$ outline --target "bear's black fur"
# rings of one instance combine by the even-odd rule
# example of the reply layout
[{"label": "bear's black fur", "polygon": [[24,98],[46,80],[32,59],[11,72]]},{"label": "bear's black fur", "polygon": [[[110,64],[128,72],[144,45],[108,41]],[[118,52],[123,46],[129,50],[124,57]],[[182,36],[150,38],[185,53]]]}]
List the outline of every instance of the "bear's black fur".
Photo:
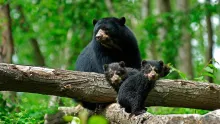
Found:
[{"label": "bear's black fur", "polygon": [[[114,62],[124,61],[127,66],[130,67],[138,69],[142,68],[141,67],[141,63],[140,52],[138,46],[137,41],[133,33],[132,32],[125,24],[126,21],[124,17],[120,18],[110,17],[106,18],[103,18],[99,20],[93,20],[93,25],[95,26],[93,32],[93,36],[92,40],[84,49],[80,54],[77,59],[76,61],[75,70],[78,71],[91,72],[104,73],[103,66],[104,64],[108,64]],[[82,103],[84,107],[89,108],[87,109],[93,110],[97,107],[95,106],[97,105],[86,102],[83,101]]]},{"label": "bear's black fur", "polygon": [[113,62],[115,62],[124,61],[127,67],[131,67],[133,68],[140,69],[141,65],[141,61],[139,47],[138,49],[137,41],[133,33],[132,32],[125,24],[126,21],[124,17],[120,18],[110,17],[106,18],[103,18],[99,20],[93,20],[94,28],[92,41],[87,45],[78,57],[76,62],[75,69],[76,71],[95,72],[100,73],[104,73],[103,69],[103,65],[105,64],[109,64]]},{"label": "bear's black fur", "polygon": [[146,112],[145,110],[144,102],[148,94],[153,87],[154,84],[157,79],[161,76],[166,76],[169,72],[169,67],[164,65],[163,62],[164,61],[154,61],[156,60],[149,61],[143,60],[142,63],[141,71],[137,72],[136,74],[129,77],[121,84],[118,94],[118,103],[123,107],[124,107],[126,112],[131,113],[131,115],[138,115]]},{"label": "bear's black fur", "polygon": [[137,73],[138,71],[138,70],[133,68],[125,67],[125,63],[122,61],[120,62],[115,62],[110,64],[106,64],[103,66],[104,70],[105,77],[109,84],[113,87],[116,92],[118,92],[119,88],[122,83],[126,78],[131,76],[132,75]]}]

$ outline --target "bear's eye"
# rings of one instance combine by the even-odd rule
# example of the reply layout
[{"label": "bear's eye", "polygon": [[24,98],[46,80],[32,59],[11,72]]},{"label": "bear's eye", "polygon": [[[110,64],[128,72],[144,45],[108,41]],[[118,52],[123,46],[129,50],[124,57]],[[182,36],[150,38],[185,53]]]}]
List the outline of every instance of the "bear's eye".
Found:
[{"label": "bear's eye", "polygon": [[110,30],[111,29],[105,26],[101,28],[101,30],[102,28],[105,32]]},{"label": "bear's eye", "polygon": [[148,73],[152,70],[149,68],[145,70],[145,73]]}]

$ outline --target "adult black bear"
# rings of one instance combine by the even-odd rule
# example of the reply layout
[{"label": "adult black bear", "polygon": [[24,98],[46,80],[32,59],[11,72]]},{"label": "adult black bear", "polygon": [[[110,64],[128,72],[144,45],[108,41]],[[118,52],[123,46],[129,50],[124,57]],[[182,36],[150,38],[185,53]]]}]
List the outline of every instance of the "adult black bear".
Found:
[{"label": "adult black bear", "polygon": [[92,41],[87,45],[78,57],[76,62],[75,69],[76,71],[95,72],[100,73],[104,73],[103,68],[103,64],[108,64],[114,62],[124,61],[127,67],[131,67],[133,68],[140,69],[141,65],[141,61],[139,49],[137,44],[137,40],[132,32],[125,24],[126,21],[124,17],[120,18],[110,17],[106,18],[103,18],[99,20],[93,20],[93,25],[95,26],[94,28]]},{"label": "adult black bear", "polygon": [[[141,61],[140,52],[137,43],[137,41],[134,35],[130,29],[126,26],[125,25],[126,20],[123,16],[122,18],[109,17],[107,18],[103,18],[99,20],[93,20],[93,25],[95,26],[94,28],[92,41],[87,45],[78,57],[76,62],[75,69],[77,71],[91,72],[104,73],[103,66],[104,64],[108,64],[114,62],[124,61],[126,65],[126,66],[138,69],[142,68],[141,67]],[[82,102],[84,107],[89,108],[87,109],[94,110],[96,107],[96,105],[86,102]]]},{"label": "adult black bear", "polygon": [[113,87],[116,92],[120,91],[119,90],[119,88],[125,79],[126,79],[132,75],[136,74],[138,71],[138,70],[133,68],[125,67],[125,63],[122,61],[118,62],[115,62],[110,64],[106,64],[103,66],[105,77],[109,84]]},{"label": "adult black bear", "polygon": [[146,109],[145,110],[144,102],[148,94],[153,87],[153,86],[155,82],[159,77],[163,77],[167,75],[169,72],[170,68],[162,63],[164,62],[162,61],[153,61],[155,60],[149,61],[143,60],[141,65],[142,65],[141,69],[142,70],[137,73],[136,74],[129,77],[122,83],[119,89],[118,96],[118,103],[123,107],[124,107],[126,112],[131,113],[131,115],[138,115],[144,113]]}]

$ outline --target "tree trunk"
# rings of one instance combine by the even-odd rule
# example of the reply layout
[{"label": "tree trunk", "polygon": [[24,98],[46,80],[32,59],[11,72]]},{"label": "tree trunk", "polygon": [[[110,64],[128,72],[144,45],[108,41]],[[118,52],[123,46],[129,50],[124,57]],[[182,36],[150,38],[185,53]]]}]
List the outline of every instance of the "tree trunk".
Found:
[{"label": "tree trunk", "polygon": [[7,5],[0,5],[0,17],[2,21],[3,19],[3,21],[1,25],[3,26],[0,27],[2,31],[2,39],[1,37],[2,41],[0,54],[1,58],[0,60],[1,62],[12,63],[12,56],[14,51],[14,47],[12,34],[11,27],[11,20],[9,12],[9,4],[5,4]]},{"label": "tree trunk", "polygon": [[[157,0],[157,6],[159,14],[166,13],[166,12],[170,12],[171,10],[170,4],[170,0]],[[161,27],[163,28],[159,28],[158,32],[160,40],[160,41],[164,41],[165,37],[167,33],[167,27]],[[163,21],[161,20],[163,19],[159,19],[159,22]]]},{"label": "tree trunk", "polygon": [[189,9],[189,4],[188,0],[177,0],[177,9],[182,12],[185,13],[182,17],[182,22],[185,24],[182,24],[181,29],[182,29],[181,32],[182,35],[180,41],[181,47],[180,45],[178,53],[179,55],[179,66],[178,68],[190,78],[188,79],[193,79],[194,76],[193,72],[192,55],[191,37],[190,33],[189,29],[190,31],[189,15],[188,17],[187,12]]},{"label": "tree trunk", "polygon": [[[108,103],[115,102],[116,94],[113,89],[107,83],[103,74],[85,72],[69,71],[52,69],[37,67],[25,66],[9,64],[5,64],[1,63],[0,66],[0,91],[7,91],[28,92],[60,96],[68,97],[72,98],[76,98],[83,101],[87,101],[97,103]],[[177,80],[158,80],[155,85],[154,89],[150,93],[146,101],[146,106],[158,106],[181,107],[204,109],[211,110],[220,108],[220,86],[215,84],[201,83],[191,81]]]},{"label": "tree trunk", "polygon": [[[0,25],[0,30],[2,36],[1,40],[2,42],[0,48],[0,62],[8,63],[12,63],[12,57],[14,53],[14,48],[13,39],[12,35],[11,24],[10,9],[9,4],[0,4],[0,16],[1,20],[3,20],[1,24]],[[3,92],[5,98],[9,97],[13,102],[16,102],[16,93],[14,92]]]},{"label": "tree trunk", "polygon": [[40,50],[39,44],[38,43],[36,39],[34,38],[33,38],[30,40],[34,51],[35,60],[37,65],[41,66],[45,66],[45,61],[41,51]]},{"label": "tree trunk", "polygon": [[[152,13],[151,9],[150,5],[151,7],[151,2],[153,1],[147,0],[142,0],[141,15],[142,20],[145,20],[149,15],[150,17]],[[145,53],[149,55],[149,58],[155,60],[159,59],[158,58],[157,51],[157,44],[155,40],[151,41],[151,42],[149,46],[149,48],[146,48]],[[149,52],[151,54],[148,54]],[[150,35],[150,32],[149,33]]]},{"label": "tree trunk", "polygon": [[110,15],[114,15],[115,13],[112,3],[112,1],[110,0],[105,0],[105,3],[108,10],[110,14]]},{"label": "tree trunk", "polygon": [[151,14],[150,3],[152,1],[148,0],[142,0],[141,14],[141,16],[143,20],[148,16]]},{"label": "tree trunk", "polygon": [[[167,43],[171,41],[169,40],[167,40],[167,34],[169,33],[167,33],[170,28],[174,25],[172,25],[169,23],[172,22],[172,19],[168,17],[166,20],[165,20],[160,17],[159,17],[157,21],[159,22],[157,23],[161,25],[157,32],[158,32],[158,36],[159,38],[158,43],[161,44],[166,41]],[[164,14],[165,13],[171,12],[170,1],[171,0],[157,0],[157,10],[158,8],[157,13],[158,11],[160,15]],[[158,52],[158,58],[162,58],[163,57],[164,61],[167,62],[169,61],[170,62],[173,64],[174,64],[169,58],[163,56],[163,55],[165,51],[163,50],[162,50]],[[164,23],[164,22],[168,22],[169,19],[170,22],[168,23]],[[159,47],[158,45],[158,49],[161,49],[160,45]],[[176,58],[172,58],[173,62],[175,59]],[[170,46],[171,48],[173,47],[171,46]]]},{"label": "tree trunk", "polygon": [[[206,21],[207,27],[208,41],[208,46],[207,55],[206,59],[207,57],[207,62],[209,62],[209,64],[213,64],[212,60],[211,60],[213,57],[213,43],[214,45],[213,36],[213,31],[211,19],[211,14],[207,9]],[[207,77],[208,81],[211,83],[213,83],[213,78],[211,77]],[[206,0],[207,4],[210,4],[210,0]]]}]

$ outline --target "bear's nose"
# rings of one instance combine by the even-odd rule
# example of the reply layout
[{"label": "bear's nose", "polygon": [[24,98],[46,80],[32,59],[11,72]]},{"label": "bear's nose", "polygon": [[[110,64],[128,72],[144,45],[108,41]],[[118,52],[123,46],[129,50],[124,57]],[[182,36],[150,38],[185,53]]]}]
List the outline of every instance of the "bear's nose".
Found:
[{"label": "bear's nose", "polygon": [[156,78],[156,74],[152,74],[152,76],[151,74],[152,78]]},{"label": "bear's nose", "polygon": [[100,40],[102,37],[102,35],[96,35],[95,39],[96,37],[96,40]]}]

